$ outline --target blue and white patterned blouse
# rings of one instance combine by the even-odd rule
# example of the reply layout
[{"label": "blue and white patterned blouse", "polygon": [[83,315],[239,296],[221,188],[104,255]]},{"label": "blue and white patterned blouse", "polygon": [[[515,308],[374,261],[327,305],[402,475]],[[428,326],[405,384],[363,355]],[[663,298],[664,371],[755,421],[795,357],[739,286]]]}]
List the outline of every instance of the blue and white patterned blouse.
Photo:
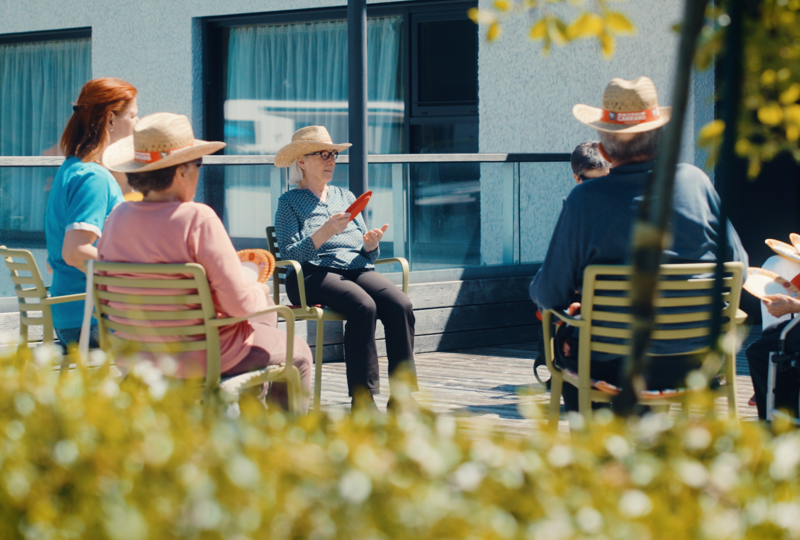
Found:
[{"label": "blue and white patterned blouse", "polygon": [[307,262],[318,266],[339,269],[351,269],[374,268],[373,262],[378,259],[379,247],[371,252],[364,252],[363,236],[368,231],[361,213],[351,222],[343,232],[336,235],[316,249],[311,237],[333,214],[344,212],[357,199],[352,192],[333,186],[328,186],[327,200],[323,203],[311,190],[297,188],[284,193],[279,199],[275,222],[277,239],[282,259],[296,260],[302,264]]}]

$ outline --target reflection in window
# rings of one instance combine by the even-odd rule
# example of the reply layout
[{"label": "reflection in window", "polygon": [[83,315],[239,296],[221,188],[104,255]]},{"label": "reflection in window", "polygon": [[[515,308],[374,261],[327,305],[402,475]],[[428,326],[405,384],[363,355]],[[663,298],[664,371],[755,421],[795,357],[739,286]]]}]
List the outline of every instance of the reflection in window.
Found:
[{"label": "reflection in window", "polygon": [[[230,29],[227,66],[227,93],[224,106],[226,154],[274,154],[290,140],[296,129],[310,125],[325,125],[335,142],[348,140],[348,114],[347,21],[326,21],[322,22],[240,27]],[[401,55],[403,36],[403,17],[383,17],[368,19],[368,149],[370,153],[386,154],[402,152],[404,113],[403,83]],[[226,225],[233,236],[262,236],[265,225],[273,224],[270,210],[256,214],[245,210],[229,194],[246,192],[270,184],[268,167],[243,169],[229,168],[225,175],[226,204],[224,213]],[[333,184],[347,187],[346,167],[338,166]],[[264,195],[264,201],[270,209],[273,191]]]},{"label": "reflection in window", "polygon": [[[2,76],[0,87],[0,156],[36,156],[61,155],[58,146],[63,129],[72,112],[71,105],[78,95],[83,84],[91,78],[91,39],[74,39],[68,40],[0,45],[0,72]],[[55,169],[49,168],[0,168],[0,230],[29,231],[42,231],[47,200]]]}]

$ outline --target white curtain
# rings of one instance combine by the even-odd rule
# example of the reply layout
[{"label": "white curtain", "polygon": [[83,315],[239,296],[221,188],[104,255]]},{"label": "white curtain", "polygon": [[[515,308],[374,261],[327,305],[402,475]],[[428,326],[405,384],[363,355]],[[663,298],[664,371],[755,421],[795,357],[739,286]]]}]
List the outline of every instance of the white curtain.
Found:
[{"label": "white curtain", "polygon": [[[348,96],[347,27],[346,20],[294,24],[240,27],[230,30],[225,117],[226,154],[272,154],[289,142],[294,131],[307,125],[324,125],[336,142],[348,140],[347,100]],[[373,153],[398,153],[402,151],[404,107],[401,50],[403,35],[403,17],[384,17],[368,19],[368,152]],[[231,236],[247,237],[262,236],[264,227],[272,224],[272,199],[268,169],[228,167],[225,174],[226,195],[225,221]],[[334,184],[346,186],[346,167],[338,167]]]},{"label": "white curtain", "polygon": [[[61,155],[58,147],[63,129],[72,112],[72,104],[77,98],[83,84],[91,78],[91,39],[78,39],[59,41],[0,45],[0,128],[0,156],[26,156]],[[0,230],[42,231],[48,194],[55,172],[53,168],[1,168],[0,173]]]}]

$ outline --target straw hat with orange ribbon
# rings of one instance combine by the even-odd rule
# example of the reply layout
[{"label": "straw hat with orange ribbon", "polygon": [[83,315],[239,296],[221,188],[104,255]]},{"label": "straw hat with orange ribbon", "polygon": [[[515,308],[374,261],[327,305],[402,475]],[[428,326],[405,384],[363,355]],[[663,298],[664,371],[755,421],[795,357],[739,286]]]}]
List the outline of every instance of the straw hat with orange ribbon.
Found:
[{"label": "straw hat with orange ribbon", "polygon": [[225,147],[224,142],[211,142],[195,139],[189,120],[186,116],[169,113],[155,113],[142,118],[137,124],[132,135],[115,142],[104,151],[102,163],[111,171],[128,173],[145,172],[165,168],[195,160],[205,155],[211,154]]},{"label": "straw hat with orange ribbon", "polygon": [[597,130],[612,133],[639,133],[649,131],[665,125],[671,119],[671,107],[659,107],[655,85],[651,79],[643,76],[631,81],[619,78],[613,78],[604,91],[601,108],[580,104],[574,106],[573,115],[581,122]]},{"label": "straw hat with orange ribbon", "polygon": [[323,151],[331,151],[342,152],[353,145],[349,143],[334,144],[326,128],[322,126],[307,126],[296,131],[294,134],[290,143],[279,150],[275,157],[274,162],[275,166],[280,167],[289,167],[300,156],[307,154]]}]

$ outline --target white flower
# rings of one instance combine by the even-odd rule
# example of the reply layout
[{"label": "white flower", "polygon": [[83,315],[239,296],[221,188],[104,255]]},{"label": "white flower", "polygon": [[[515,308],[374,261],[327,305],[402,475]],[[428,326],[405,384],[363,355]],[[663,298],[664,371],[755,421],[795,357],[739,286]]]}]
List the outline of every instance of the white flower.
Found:
[{"label": "white flower", "polygon": [[651,501],[647,494],[639,490],[628,490],[621,496],[619,503],[619,511],[625,516],[632,518],[644,516],[649,514],[653,506]]},{"label": "white flower", "polygon": [[463,491],[472,491],[476,489],[483,479],[486,473],[485,468],[483,465],[472,462],[468,462],[461,465],[453,472],[452,477],[453,481],[458,488]]},{"label": "white flower", "polygon": [[773,478],[777,480],[783,480],[787,478],[800,462],[800,442],[795,434],[791,434],[780,438],[776,444],[773,456],[773,461],[770,467],[770,473]]},{"label": "white flower", "polygon": [[356,470],[350,470],[340,479],[339,488],[340,494],[346,499],[354,503],[358,504],[362,502],[371,494],[372,484],[370,477],[363,472]]}]

